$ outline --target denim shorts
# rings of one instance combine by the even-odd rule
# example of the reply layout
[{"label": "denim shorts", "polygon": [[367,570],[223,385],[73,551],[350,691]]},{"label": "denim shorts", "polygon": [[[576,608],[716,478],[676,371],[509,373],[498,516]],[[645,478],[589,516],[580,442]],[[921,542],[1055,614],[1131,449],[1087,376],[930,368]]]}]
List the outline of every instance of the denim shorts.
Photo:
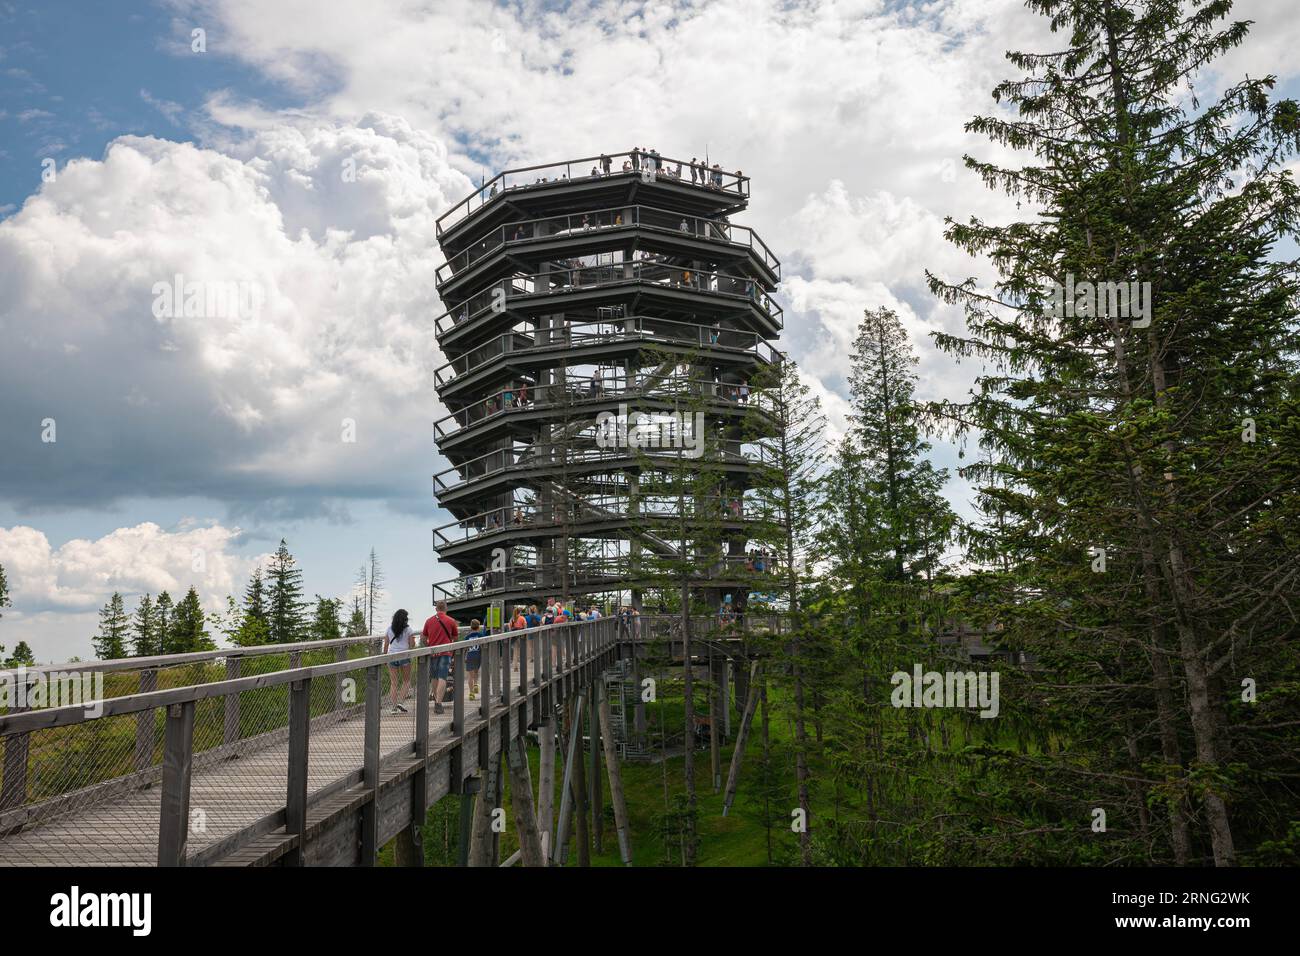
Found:
[{"label": "denim shorts", "polygon": [[410,658],[388,662],[390,667],[394,667],[398,668],[410,666],[411,662]]},{"label": "denim shorts", "polygon": [[431,678],[435,680],[440,679],[446,680],[450,677],[451,655],[444,655],[442,656],[434,656],[432,660],[432,665]]}]

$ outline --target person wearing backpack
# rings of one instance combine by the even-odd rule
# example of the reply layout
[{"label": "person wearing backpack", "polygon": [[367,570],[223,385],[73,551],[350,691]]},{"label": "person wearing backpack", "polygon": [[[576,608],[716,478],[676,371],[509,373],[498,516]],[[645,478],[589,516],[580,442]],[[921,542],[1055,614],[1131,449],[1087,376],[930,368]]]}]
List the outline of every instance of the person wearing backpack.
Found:
[{"label": "person wearing backpack", "polygon": [[[411,658],[401,659],[388,662],[392,700],[391,714],[407,713],[406,709],[401,702],[410,694],[411,682]],[[384,654],[412,649],[415,633],[409,625],[408,611],[400,608],[394,615],[390,626],[385,635],[383,647]]]},{"label": "person wearing backpack", "polygon": [[[459,635],[459,625],[447,612],[447,605],[445,601],[438,601],[435,614],[426,620],[422,631],[425,646],[439,646],[448,645],[456,641]],[[434,713],[444,714],[442,703],[450,673],[452,651],[444,651],[432,656],[432,666]]]},{"label": "person wearing backpack", "polygon": [[[481,647],[477,644],[471,643],[465,656],[466,678],[469,685],[468,694],[468,700],[478,700],[479,694],[479,678],[481,667]],[[485,636],[480,620],[474,618],[471,622],[471,630],[465,639],[470,642]]]}]

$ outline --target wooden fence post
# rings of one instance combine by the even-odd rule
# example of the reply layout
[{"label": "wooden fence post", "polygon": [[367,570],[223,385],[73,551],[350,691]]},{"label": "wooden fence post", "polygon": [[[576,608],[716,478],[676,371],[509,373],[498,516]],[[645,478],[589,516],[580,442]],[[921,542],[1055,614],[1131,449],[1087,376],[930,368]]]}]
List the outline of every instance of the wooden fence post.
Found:
[{"label": "wooden fence post", "polygon": [[[189,809],[192,762],[195,703],[191,700],[167,706],[166,715],[158,846],[158,867],[176,867],[185,865],[189,824]],[[147,711],[152,729],[152,708]]]},{"label": "wooden fence post", "polygon": [[596,691],[607,775],[609,780],[611,800],[613,807],[621,859],[626,866],[630,866],[632,861],[630,838],[630,825],[612,727],[612,717],[604,682],[596,684]]},{"label": "wooden fence post", "polygon": [[287,792],[286,797],[286,833],[298,837],[298,844],[286,857],[286,866],[300,866],[304,865],[304,851],[308,786],[310,716],[310,691],[311,679],[307,679],[292,682],[289,694],[289,724]]},{"label": "wooden fence post", "polygon": [[361,866],[375,866],[378,850],[378,815],[377,811],[380,758],[380,735],[382,683],[379,665],[373,665],[366,669],[363,785],[369,792],[368,798],[362,806],[361,821]]}]

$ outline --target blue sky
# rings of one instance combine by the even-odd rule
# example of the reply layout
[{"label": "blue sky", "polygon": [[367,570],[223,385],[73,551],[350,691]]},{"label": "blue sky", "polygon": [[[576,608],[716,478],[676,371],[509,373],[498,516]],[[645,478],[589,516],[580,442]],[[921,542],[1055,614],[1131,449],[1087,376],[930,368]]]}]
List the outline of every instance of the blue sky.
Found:
[{"label": "blue sky", "polygon": [[[861,310],[885,304],[899,311],[919,354],[920,396],[961,398],[975,370],[934,352],[930,332],[961,329],[961,315],[928,295],[924,269],[961,277],[981,270],[942,240],[944,216],[1006,217],[1015,211],[960,168],[963,152],[998,159],[996,150],[961,129],[971,115],[993,109],[988,91],[1010,72],[1001,51],[1052,43],[1018,0],[939,0],[921,5],[867,0],[776,2],[505,4],[455,0],[420,6],[394,0],[325,4],[312,0],[184,0],[100,4],[0,2],[0,304],[1,378],[0,554],[16,599],[0,623],[0,645],[26,638],[42,661],[89,654],[96,610],[109,595],[198,585],[210,607],[242,589],[250,564],[285,538],[305,569],[307,592],[344,598],[372,545],[389,576],[385,615],[402,604],[416,617],[429,612],[430,582],[445,576],[432,555],[430,528],[445,519],[432,500],[429,476],[440,469],[430,423],[442,413],[429,380],[441,361],[433,335],[436,217],[466,194],[479,172],[653,144],[667,155],[710,155],[754,177],[751,210],[744,216],[784,262],[785,347],[800,363],[837,429],[846,414],[845,360]],[[152,284],[175,275],[255,282],[267,299],[259,314],[196,322],[151,315]],[[1247,46],[1224,61],[1224,75],[1282,73],[1281,95],[1296,95],[1300,31],[1283,4],[1241,0],[1241,14],[1261,20]],[[340,185],[339,164],[352,157],[364,173],[353,186]],[[358,421],[357,443],[340,444],[339,421]],[[41,421],[58,421],[58,442],[41,443]],[[937,463],[955,467],[956,449],[937,442]],[[195,548],[210,557],[198,581],[189,566]],[[967,488],[954,480],[949,495],[967,513]],[[206,53],[190,50],[193,28],[206,30]],[[57,160],[57,181],[41,182],[44,158]]]}]

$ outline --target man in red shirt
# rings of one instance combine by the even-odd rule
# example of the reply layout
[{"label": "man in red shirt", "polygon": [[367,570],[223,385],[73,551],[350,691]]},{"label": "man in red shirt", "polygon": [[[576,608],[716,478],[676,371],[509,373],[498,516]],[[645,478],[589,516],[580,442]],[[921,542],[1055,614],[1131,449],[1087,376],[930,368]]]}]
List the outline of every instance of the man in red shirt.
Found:
[{"label": "man in red shirt", "polygon": [[[455,619],[448,615],[446,601],[439,601],[436,605],[436,613],[426,620],[422,631],[425,646],[449,645],[458,640],[459,626]],[[452,652],[448,651],[433,655],[432,666],[434,713],[439,714],[445,713],[442,704],[450,671]]]}]

